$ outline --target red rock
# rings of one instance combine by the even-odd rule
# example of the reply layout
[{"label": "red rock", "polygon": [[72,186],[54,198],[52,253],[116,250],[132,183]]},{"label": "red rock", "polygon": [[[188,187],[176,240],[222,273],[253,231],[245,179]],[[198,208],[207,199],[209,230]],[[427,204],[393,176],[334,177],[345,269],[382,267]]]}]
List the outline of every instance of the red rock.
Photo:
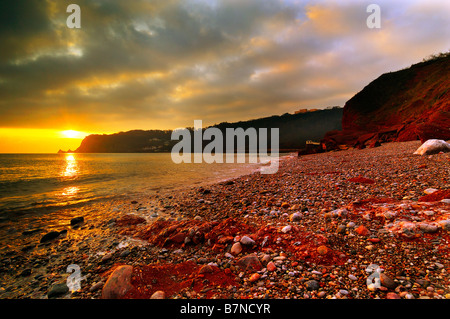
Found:
[{"label": "red rock", "polygon": [[386,298],[389,299],[401,299],[399,295],[398,294],[393,292],[389,292],[388,294],[387,292]]},{"label": "red rock", "polygon": [[359,177],[352,178],[348,180],[348,181],[356,183],[369,184],[373,184],[376,182],[370,179],[359,176]]},{"label": "red rock", "polygon": [[165,299],[165,295],[164,291],[156,291],[155,294],[154,292],[150,298],[151,299]]},{"label": "red rock", "polygon": [[144,218],[137,216],[129,214],[122,216],[116,221],[116,225],[121,226],[128,226],[140,224],[145,223],[146,221]]},{"label": "red rock", "polygon": [[102,292],[102,299],[119,299],[123,297],[127,292],[133,289],[131,282],[131,278],[133,269],[133,267],[129,265],[124,265],[116,268],[111,274],[103,287]]},{"label": "red rock", "polygon": [[258,258],[255,254],[251,254],[240,258],[237,262],[237,264],[242,270],[257,271],[262,269],[262,266]]},{"label": "red rock", "polygon": [[277,268],[275,264],[271,261],[267,264],[267,270],[271,272],[276,270]]},{"label": "red rock", "polygon": [[282,208],[289,208],[290,206],[290,204],[286,202],[283,202],[281,205]]},{"label": "red rock", "polygon": [[208,265],[204,265],[199,271],[199,274],[210,273],[212,273],[214,271],[212,267],[213,266]]},{"label": "red rock", "polygon": [[323,245],[322,245],[317,248],[317,252],[322,255],[326,255],[328,252],[329,251],[327,247]]},{"label": "red rock", "polygon": [[370,238],[367,240],[373,243],[377,243],[381,241],[379,238]]},{"label": "red rock", "polygon": [[181,244],[184,243],[186,236],[186,234],[184,233],[178,233],[172,236],[167,239],[164,245],[173,244],[173,243],[177,244]]},{"label": "red rock", "polygon": [[439,190],[430,194],[423,196],[419,198],[419,201],[424,202],[428,202],[439,201],[443,199],[450,198],[450,190]]},{"label": "red rock", "polygon": [[233,244],[230,250],[230,253],[234,255],[239,255],[237,254],[241,253],[242,249],[242,244],[241,246],[240,242],[237,242]]},{"label": "red rock", "polygon": [[217,266],[212,266],[213,273],[206,272],[199,275],[200,266],[191,260],[179,263],[169,263],[161,262],[145,265],[138,265],[134,266],[133,275],[131,279],[131,283],[135,288],[129,291],[122,299],[149,299],[155,291],[164,291],[166,298],[170,298],[181,291],[188,289],[196,292],[204,294],[208,300],[217,294],[217,290],[225,290],[226,287],[237,285],[236,279],[230,269],[222,271]]},{"label": "red rock", "polygon": [[370,232],[365,226],[361,225],[355,230],[359,235],[363,236],[367,236],[370,235]]},{"label": "red rock", "polygon": [[260,279],[261,275],[257,273],[253,273],[250,277],[249,280],[250,282],[254,282]]},{"label": "red rock", "polygon": [[214,245],[212,248],[213,251],[220,252],[224,250],[225,249],[225,245],[215,244]]},{"label": "red rock", "polygon": [[223,236],[225,237],[221,237],[218,241],[219,244],[227,244],[233,242],[234,237],[232,236]]},{"label": "red rock", "polygon": [[335,150],[344,145],[352,145],[359,148],[363,148],[367,146],[375,146],[379,143],[394,141],[409,141],[419,139],[423,142],[429,139],[437,139],[450,140],[450,132],[448,128],[450,121],[448,84],[450,55],[445,54],[435,59],[413,65],[409,68],[384,74],[365,86],[365,88],[350,99],[344,106],[342,124],[343,131],[334,131],[326,133],[321,143],[323,149],[330,150]]},{"label": "red rock", "polygon": [[382,286],[387,288],[392,289],[396,288],[397,284],[395,281],[385,274],[384,273],[380,273],[380,281]]}]

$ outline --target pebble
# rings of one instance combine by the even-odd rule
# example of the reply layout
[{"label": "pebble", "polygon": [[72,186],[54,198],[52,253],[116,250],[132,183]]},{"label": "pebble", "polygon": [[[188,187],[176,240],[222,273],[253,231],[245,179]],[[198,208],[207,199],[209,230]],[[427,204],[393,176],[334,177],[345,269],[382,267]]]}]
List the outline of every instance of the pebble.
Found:
[{"label": "pebble", "polygon": [[340,289],[339,292],[341,295],[347,295],[350,293],[348,291],[344,289]]},{"label": "pebble", "polygon": [[85,222],[84,221],[84,217],[74,217],[76,218],[72,218],[70,221],[71,226],[73,226],[77,224]]},{"label": "pebble", "polygon": [[300,212],[296,212],[292,214],[291,213],[290,219],[292,222],[296,222],[301,220],[303,216]]},{"label": "pebble", "polygon": [[250,276],[249,280],[250,282],[254,282],[260,279],[261,275],[258,273],[254,273]]},{"label": "pebble", "polygon": [[131,252],[132,251],[128,248],[124,249],[120,254],[120,258],[121,256],[122,258],[128,256]]},{"label": "pebble", "polygon": [[276,270],[277,268],[275,264],[271,261],[267,264],[267,266],[266,267],[268,271],[272,272]]},{"label": "pebble", "polygon": [[385,274],[383,273],[381,273],[380,276],[381,285],[385,287],[390,289],[394,289],[397,285],[397,283],[391,278]]},{"label": "pebble", "polygon": [[355,227],[356,226],[355,222],[348,222],[346,226],[346,227],[351,228]]},{"label": "pebble", "polygon": [[262,258],[261,257],[261,262],[266,263],[268,263],[270,261],[271,257],[269,254],[264,254]]},{"label": "pebble", "polygon": [[40,239],[40,243],[44,243],[50,241],[59,237],[60,233],[61,232],[54,231],[52,231],[46,234]]},{"label": "pebble", "polygon": [[199,274],[212,273],[213,273],[214,270],[213,269],[211,265],[207,264],[205,265],[203,265],[199,271]]},{"label": "pebble", "polygon": [[346,230],[346,226],[344,225],[338,225],[337,229],[336,230],[337,233],[340,234],[345,234]]},{"label": "pebble", "polygon": [[150,299],[165,299],[166,296],[164,291],[158,291],[154,292],[151,296]]},{"label": "pebble", "polygon": [[426,223],[419,223],[419,228],[422,232],[427,233],[434,233],[438,231],[439,229],[439,227],[438,226]]},{"label": "pebble", "polygon": [[386,298],[389,299],[401,299],[401,298],[397,293],[393,292],[389,292],[386,294]]},{"label": "pebble", "polygon": [[367,289],[370,291],[376,291],[377,289],[377,285],[372,283],[368,285],[367,284]]},{"label": "pebble", "polygon": [[100,289],[104,286],[104,282],[100,281],[102,282],[97,282],[92,285],[89,290],[90,292],[94,292]]},{"label": "pebble", "polygon": [[352,280],[355,281],[357,280],[357,277],[352,274],[351,274],[347,276],[350,277],[348,278]]},{"label": "pebble", "polygon": [[370,231],[363,225],[360,225],[355,231],[360,235],[362,236],[366,236],[370,235]]},{"label": "pebble", "polygon": [[237,255],[241,253],[243,249],[241,243],[239,242],[237,242],[233,244],[230,250],[230,253],[234,255]]},{"label": "pebble", "polygon": [[258,258],[255,254],[251,254],[241,258],[237,261],[237,265],[243,270],[252,270],[256,271],[262,269],[262,266]]},{"label": "pebble", "polygon": [[428,188],[423,191],[423,192],[428,195],[431,194],[432,194],[437,191],[438,191],[438,189],[432,188]]},{"label": "pebble", "polygon": [[280,230],[284,233],[288,233],[287,232],[291,231],[292,227],[293,226],[288,225],[286,226],[285,226]]},{"label": "pebble", "polygon": [[322,245],[317,248],[317,252],[321,255],[326,255],[328,252],[329,251],[327,247],[323,245]]},{"label": "pebble", "polygon": [[435,265],[436,266],[440,269],[444,268],[445,266],[441,263],[436,262],[434,263]]},{"label": "pebble", "polygon": [[446,219],[448,220],[440,220],[438,223],[442,229],[449,231],[450,231],[450,219]]},{"label": "pebble", "polygon": [[309,280],[305,283],[308,290],[318,290],[320,287],[319,282],[315,280]]},{"label": "pebble", "polygon": [[59,297],[68,293],[69,291],[69,290],[68,286],[64,283],[59,283],[61,284],[56,284],[52,286],[51,290],[47,293],[48,298],[54,298]]},{"label": "pebble", "polygon": [[240,240],[240,243],[247,246],[251,246],[255,244],[255,241],[251,238],[247,236],[243,236]]},{"label": "pebble", "polygon": [[113,255],[113,253],[111,252],[109,253],[108,253],[102,256],[101,261],[99,262],[103,262],[103,263],[108,261],[112,259]]}]

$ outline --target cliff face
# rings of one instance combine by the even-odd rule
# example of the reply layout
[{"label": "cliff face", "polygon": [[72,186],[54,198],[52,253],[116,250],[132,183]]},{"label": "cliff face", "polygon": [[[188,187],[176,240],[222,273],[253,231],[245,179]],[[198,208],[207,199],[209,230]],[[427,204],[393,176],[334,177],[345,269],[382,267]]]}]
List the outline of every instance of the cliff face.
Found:
[{"label": "cliff face", "polygon": [[355,146],[361,148],[368,146],[374,146],[387,141],[406,141],[419,139],[423,141],[433,138],[448,140],[450,135],[450,54],[443,54],[428,61],[416,64],[407,69],[384,74],[369,84],[346,103],[344,107],[342,127],[342,131],[328,132],[322,143],[329,149],[347,146]]},{"label": "cliff face", "polygon": [[130,153],[153,152],[161,152],[170,151],[171,148],[176,142],[171,143],[171,131],[149,130],[151,131],[137,130],[132,130],[134,131],[123,132],[107,135],[90,135],[84,138],[79,148],[74,151],[77,153]]},{"label": "cliff face", "polygon": [[[268,128],[270,133],[270,128],[279,128],[279,143],[280,151],[286,151],[297,150],[305,147],[306,140],[313,140],[318,141],[324,137],[325,133],[331,130],[341,129],[343,109],[338,107],[299,114],[289,114],[233,123],[221,123],[213,126],[221,130],[224,137],[223,145],[226,145],[225,133],[227,128],[242,128],[245,130],[251,127],[258,129],[261,128]],[[75,152],[80,153],[133,153],[170,152],[173,146],[179,142],[178,140],[171,141],[171,135],[172,131],[168,130],[163,131],[159,130],[143,131],[145,130],[133,130],[135,131],[122,132],[109,135],[91,135],[86,137],[82,142],[80,146]],[[204,146],[210,142],[211,141],[204,141]]]}]

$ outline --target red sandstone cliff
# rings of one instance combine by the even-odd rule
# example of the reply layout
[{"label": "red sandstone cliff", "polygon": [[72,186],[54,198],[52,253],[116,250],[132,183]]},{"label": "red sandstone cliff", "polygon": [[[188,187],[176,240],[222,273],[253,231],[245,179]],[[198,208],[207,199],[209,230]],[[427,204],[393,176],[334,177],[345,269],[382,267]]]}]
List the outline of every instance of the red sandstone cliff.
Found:
[{"label": "red sandstone cliff", "polygon": [[422,142],[428,139],[434,138],[446,140],[450,139],[450,53],[446,53],[399,71],[384,74],[372,82],[348,101],[344,107],[342,126],[343,131],[332,131],[327,133],[322,141],[322,145],[326,150],[350,147],[362,148],[379,146],[381,142],[396,141],[407,141],[420,139]]}]

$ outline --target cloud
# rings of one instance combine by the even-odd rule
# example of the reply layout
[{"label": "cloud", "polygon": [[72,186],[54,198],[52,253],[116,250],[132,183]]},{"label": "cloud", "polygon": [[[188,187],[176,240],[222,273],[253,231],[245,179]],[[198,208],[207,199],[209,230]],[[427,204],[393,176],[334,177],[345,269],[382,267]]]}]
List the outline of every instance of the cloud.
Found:
[{"label": "cloud", "polygon": [[191,126],[194,119],[203,119],[206,125],[285,113],[306,107],[313,108],[340,105],[382,73],[406,67],[430,54],[448,50],[450,31],[442,27],[449,24],[449,4],[438,1],[379,1],[382,11],[382,29],[370,30],[366,25],[368,2],[269,0],[138,0],[78,1],[82,11],[82,29],[66,28],[66,8],[70,1],[25,1],[0,4],[2,47],[0,51],[0,127],[56,127],[74,123],[84,131],[166,128]]}]

